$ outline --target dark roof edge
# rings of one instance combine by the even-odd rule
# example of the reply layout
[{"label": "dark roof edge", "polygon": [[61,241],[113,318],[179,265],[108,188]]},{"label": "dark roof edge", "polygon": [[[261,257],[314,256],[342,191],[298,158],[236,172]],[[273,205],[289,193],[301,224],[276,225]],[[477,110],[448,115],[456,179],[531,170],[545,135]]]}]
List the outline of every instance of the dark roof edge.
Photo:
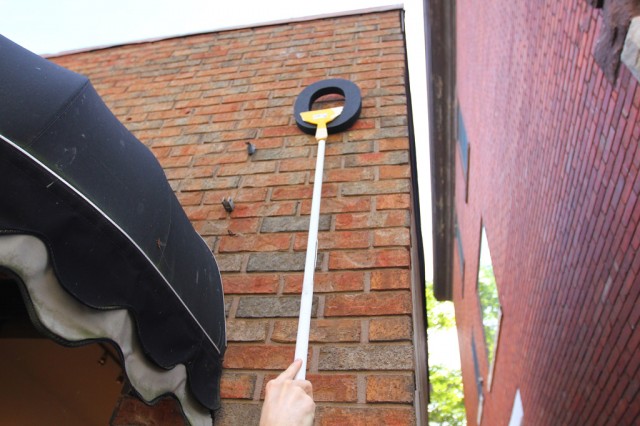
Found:
[{"label": "dark roof edge", "polygon": [[118,42],[103,45],[72,50],[49,54],[43,54],[42,57],[51,58],[106,49],[123,46],[149,43],[171,39],[195,36],[205,34],[215,33],[236,30],[294,23],[316,20],[351,16],[355,15],[384,12],[395,10],[404,10],[404,3],[399,3],[380,6],[326,13],[268,21],[246,24],[241,24],[224,27],[213,28],[209,30],[199,31],[191,33],[181,33],[125,42]]},{"label": "dark roof edge", "polygon": [[427,76],[429,111],[429,129],[431,156],[432,202],[434,274],[434,294],[437,300],[452,300],[452,276],[454,225],[455,166],[454,155],[456,95],[456,55],[455,22],[456,10],[455,1],[445,0],[424,0],[425,20],[425,39],[427,63]]}]

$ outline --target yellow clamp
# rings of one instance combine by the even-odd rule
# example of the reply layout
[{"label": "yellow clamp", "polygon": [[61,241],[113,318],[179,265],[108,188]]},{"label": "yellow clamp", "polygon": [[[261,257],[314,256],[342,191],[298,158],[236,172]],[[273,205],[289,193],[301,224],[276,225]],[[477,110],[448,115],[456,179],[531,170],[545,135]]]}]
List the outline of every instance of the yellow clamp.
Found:
[{"label": "yellow clamp", "polygon": [[316,140],[326,140],[328,136],[327,127],[326,125],[340,115],[344,107],[335,107],[333,108],[318,110],[314,110],[300,113],[301,118],[306,122],[317,125],[317,127],[315,136]]}]

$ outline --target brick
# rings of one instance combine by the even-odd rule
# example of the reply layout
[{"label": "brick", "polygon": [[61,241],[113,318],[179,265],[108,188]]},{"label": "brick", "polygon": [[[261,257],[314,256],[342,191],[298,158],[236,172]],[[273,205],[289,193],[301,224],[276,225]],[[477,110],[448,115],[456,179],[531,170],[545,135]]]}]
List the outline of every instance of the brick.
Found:
[{"label": "brick", "polygon": [[409,194],[390,194],[386,195],[379,195],[375,197],[376,205],[376,210],[396,210],[409,209],[411,204],[410,198]]},{"label": "brick", "polygon": [[185,206],[198,205],[202,202],[203,198],[203,193],[199,192],[188,192],[186,193],[177,193],[176,195],[180,203],[183,207]]},{"label": "brick", "polygon": [[[392,138],[390,139],[385,139],[378,142],[379,146],[379,150],[382,152],[387,151],[394,151],[409,150],[409,142],[408,138]],[[402,97],[397,100],[401,103],[404,104],[406,101],[404,97]]]},{"label": "brick", "polygon": [[295,346],[278,346],[263,344],[237,344],[228,346],[223,363],[223,367],[227,369],[275,370],[283,370],[290,365],[293,359],[295,350]]},{"label": "brick", "polygon": [[271,173],[275,172],[276,168],[276,162],[253,162],[249,164],[226,164],[221,167],[220,168],[216,176],[226,176],[249,175],[265,173]]},{"label": "brick", "polygon": [[200,144],[196,145],[186,145],[171,147],[169,156],[173,157],[178,156],[189,156],[211,154],[219,153],[223,152],[222,146],[211,144]]},{"label": "brick", "polygon": [[261,413],[261,405],[255,404],[243,403],[227,401],[223,401],[221,409],[215,413],[215,426],[234,426],[239,424],[248,425],[252,425],[259,424]]},{"label": "brick", "polygon": [[[272,296],[256,296],[252,297],[241,297],[235,317],[242,318],[263,318],[286,317],[298,317],[300,309],[300,297],[292,296],[282,296],[278,297]],[[314,296],[312,306],[311,315],[316,316],[318,298]]]},{"label": "brick", "polygon": [[354,408],[326,406],[321,406],[316,408],[316,424],[319,426],[336,426],[340,425],[361,426],[378,425],[401,426],[410,426],[415,425],[416,420],[413,412],[409,407],[404,408],[388,407],[382,408],[360,407]]},{"label": "brick", "polygon": [[250,274],[234,275],[226,274],[223,278],[223,282],[225,294],[258,294],[275,293],[277,290],[279,282],[279,276],[276,274]]},{"label": "brick", "polygon": [[141,131],[135,132],[135,134],[140,140],[159,139],[167,139],[173,137],[179,136],[182,131],[180,127],[170,127],[168,128],[156,129],[152,129]]},{"label": "brick", "polygon": [[[368,248],[370,244],[370,233],[365,231],[346,231],[342,232],[324,232],[318,233],[318,249],[323,250],[348,249]],[[307,246],[308,234],[304,233],[305,234],[296,234],[295,237],[294,250],[305,250]]]},{"label": "brick", "polygon": [[229,342],[258,342],[265,341],[268,325],[266,321],[252,320],[231,319],[227,321],[227,338]]},{"label": "brick", "polygon": [[160,158],[159,161],[161,165],[164,169],[167,169],[179,167],[186,167],[190,166],[192,160],[192,156],[184,156],[180,157],[168,157]]},{"label": "brick", "polygon": [[401,316],[399,317],[394,317],[374,318],[370,320],[369,327],[369,341],[372,342],[395,341],[408,341],[412,340],[412,327],[411,318],[406,316]]},{"label": "brick", "polygon": [[[323,197],[321,201],[320,210],[321,214],[336,213],[357,212],[370,211],[371,201],[371,197],[352,197],[330,198],[325,198]],[[310,200],[304,200],[302,203],[301,214],[306,215],[310,214],[312,201]]]},{"label": "brick", "polygon": [[219,254],[215,256],[219,270],[222,272],[240,272],[242,265],[244,259],[242,255],[234,254]]},{"label": "brick", "polygon": [[379,229],[374,231],[374,247],[395,246],[410,246],[410,236],[409,229],[405,228],[387,228],[385,229]]},{"label": "brick", "polygon": [[214,171],[213,167],[194,167],[190,168],[186,167],[184,168],[171,168],[165,170],[165,174],[166,178],[170,181],[176,180],[180,180],[186,178],[200,178],[205,177],[209,178],[213,176]]},{"label": "brick", "polygon": [[[406,135],[404,131],[384,131],[377,129],[362,129],[358,130],[351,130],[347,132],[347,140],[354,140],[362,142],[369,141],[374,141],[390,137],[392,138]],[[349,166],[371,164],[372,159],[368,159],[368,161],[364,162],[353,161]],[[374,154],[379,154],[377,153],[371,153]],[[381,161],[385,160],[378,160]]]},{"label": "brick", "polygon": [[259,218],[232,218],[229,220],[209,220],[196,227],[196,230],[202,235],[237,235],[247,233],[254,233],[258,231]]},{"label": "brick", "polygon": [[246,93],[224,96],[221,100],[222,103],[229,103],[242,102],[246,101],[259,99],[266,98],[267,94],[258,92],[260,93]]},{"label": "brick", "polygon": [[221,379],[220,392],[221,398],[234,399],[251,399],[254,391],[257,376],[249,374],[241,374],[224,372]]},{"label": "brick", "polygon": [[407,165],[403,165],[399,166],[379,166],[379,180],[394,179],[407,179],[411,178],[411,168]]},{"label": "brick", "polygon": [[216,205],[214,206],[211,205],[207,206],[187,206],[183,208],[187,216],[190,221],[207,220],[211,220],[222,219],[226,217],[226,213],[222,205]]},{"label": "brick", "polygon": [[332,375],[309,374],[305,377],[313,384],[313,394],[315,402],[357,402],[357,381],[355,375],[336,374]]},{"label": "brick", "polygon": [[329,317],[338,316],[366,316],[387,315],[410,314],[412,310],[411,297],[410,292],[404,291],[396,291],[392,292],[379,292],[352,294],[343,294],[327,295],[325,303],[325,316]]},{"label": "brick", "polygon": [[278,160],[296,158],[296,159],[305,158],[309,157],[310,153],[310,149],[306,147],[290,147],[285,149],[284,148],[270,149],[263,149],[257,150],[255,154],[252,157],[254,161],[258,162],[262,162],[266,160]]},{"label": "brick", "polygon": [[394,194],[401,193],[408,193],[410,190],[410,184],[408,180],[404,179],[398,180],[388,180],[372,182],[351,182],[343,183],[341,191],[341,195],[345,196],[364,195]]},{"label": "brick", "polygon": [[410,265],[410,260],[409,251],[402,249],[389,249],[381,251],[370,251],[334,252],[330,253],[329,262],[329,267],[331,270],[338,269],[365,269],[378,268],[401,267]]},{"label": "brick", "polygon": [[287,136],[296,135],[301,131],[297,127],[291,126],[282,126],[278,127],[271,127],[261,130],[262,137],[267,138],[281,136]]},{"label": "brick", "polygon": [[231,197],[235,204],[262,201],[266,201],[268,190],[267,188],[240,188],[231,194],[227,191],[208,191],[204,194],[203,201],[204,204],[220,204],[223,198]]},{"label": "brick", "polygon": [[259,234],[224,236],[220,237],[219,252],[252,252],[275,251],[282,251],[286,250],[290,247],[292,239],[292,235],[281,233],[274,233],[270,234]]},{"label": "brick", "polygon": [[272,187],[286,185],[296,185],[305,183],[306,177],[306,172],[289,172],[287,173],[283,173],[259,175],[249,175],[244,177],[243,185],[247,187]]},{"label": "brick", "polygon": [[180,186],[180,191],[193,191],[216,190],[233,188],[237,188],[239,183],[239,177],[225,177],[227,178],[205,179],[187,179],[183,180]]},{"label": "brick", "polygon": [[[280,161],[280,171],[285,172],[309,170],[315,170],[316,158],[310,158],[306,159],[298,158],[293,159],[284,159]],[[328,168],[337,167],[329,163],[325,157],[325,170]]]},{"label": "brick", "polygon": [[408,163],[408,152],[404,151],[390,151],[392,152],[376,153],[365,153],[357,155],[350,155],[345,158],[345,167],[357,167],[377,165],[395,165]]},{"label": "brick", "polygon": [[[298,200],[311,199],[313,194],[313,185],[295,185],[293,186],[289,186],[273,188],[271,198],[273,200]],[[324,199],[335,197],[337,194],[337,187],[335,184],[323,183],[322,187],[321,196]]]},{"label": "brick", "polygon": [[[265,217],[261,228],[261,232],[269,233],[280,232],[285,232],[308,231],[310,218],[308,216],[298,217],[286,216],[288,217]],[[321,215],[319,219],[319,231],[326,231],[330,229],[331,217],[326,215]]]},{"label": "brick", "polygon": [[410,289],[411,279],[411,274],[409,270],[403,269],[391,269],[387,270],[380,270],[372,271],[371,276],[371,290]]},{"label": "brick", "polygon": [[[347,168],[345,169],[339,169],[325,170],[323,174],[323,182],[345,182],[364,181],[373,180],[375,176],[373,168]],[[311,180],[313,183],[314,179]]]},{"label": "brick", "polygon": [[[316,319],[311,321],[309,341],[314,343],[321,342],[359,342],[361,333],[361,324],[360,320],[344,319]],[[279,320],[274,323],[274,327],[271,339],[276,342],[281,343],[292,343],[296,341],[298,325],[297,320]]]},{"label": "brick", "polygon": [[349,142],[345,143],[328,143],[326,148],[325,155],[329,157],[337,155],[342,156],[348,154],[367,153],[373,151],[373,146],[372,142],[368,141],[357,141],[357,139],[352,138],[348,138]]},{"label": "brick", "polygon": [[382,376],[371,376],[367,377],[366,388],[366,400],[369,402],[400,402],[409,403],[413,402],[414,391],[414,383],[412,375],[386,375]]},{"label": "brick", "polygon": [[373,213],[348,213],[336,215],[335,224],[336,230],[357,229],[365,229],[376,228],[409,226],[409,216],[407,211],[397,210],[386,211]]},{"label": "brick", "polygon": [[167,146],[163,147],[152,147],[151,149],[154,155],[157,159],[162,159],[160,158],[168,157],[170,152],[172,148]]},{"label": "brick", "polygon": [[235,208],[231,214],[232,217],[237,218],[254,217],[277,216],[288,216],[295,213],[297,205],[295,202],[279,202],[277,203],[257,203],[243,204],[239,203],[235,204]]},{"label": "brick", "polygon": [[[303,271],[304,269],[305,257],[305,252],[297,253],[283,253],[274,252],[270,253],[260,253],[250,254],[247,266],[247,272],[282,272]],[[317,260],[317,267],[323,263],[324,253],[318,253]]]},{"label": "brick", "polygon": [[233,163],[242,163],[247,161],[248,155],[246,152],[232,152],[234,153],[218,154],[213,154],[199,157],[194,160],[194,166],[204,166],[219,165]]},{"label": "brick", "polygon": [[319,365],[319,371],[345,371],[350,370],[354,371],[365,370],[413,370],[413,348],[409,345],[361,345],[359,346],[337,347],[325,346],[320,348]]},{"label": "brick", "polygon": [[[353,291],[360,291],[364,289],[365,272],[341,272],[314,273],[314,293],[342,292]],[[284,277],[285,282],[284,289],[284,293],[301,293],[303,278],[303,274],[291,274]]]}]

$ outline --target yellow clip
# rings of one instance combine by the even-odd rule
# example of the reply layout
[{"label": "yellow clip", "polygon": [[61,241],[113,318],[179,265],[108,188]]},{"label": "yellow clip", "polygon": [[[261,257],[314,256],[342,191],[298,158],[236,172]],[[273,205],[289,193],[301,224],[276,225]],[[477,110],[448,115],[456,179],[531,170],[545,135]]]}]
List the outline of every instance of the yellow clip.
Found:
[{"label": "yellow clip", "polygon": [[316,140],[326,140],[328,136],[327,128],[326,125],[340,115],[344,107],[335,107],[322,110],[314,110],[300,113],[302,119],[306,122],[317,125],[316,133],[315,136]]}]

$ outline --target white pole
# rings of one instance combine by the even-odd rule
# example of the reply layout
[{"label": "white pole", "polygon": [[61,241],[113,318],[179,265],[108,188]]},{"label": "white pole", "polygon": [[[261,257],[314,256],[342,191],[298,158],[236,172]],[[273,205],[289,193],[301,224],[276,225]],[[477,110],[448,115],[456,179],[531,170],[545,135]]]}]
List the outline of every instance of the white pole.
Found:
[{"label": "white pole", "polygon": [[301,359],[303,363],[302,366],[296,375],[294,380],[305,380],[307,363],[310,323],[313,297],[314,273],[316,265],[318,242],[318,232],[324,161],[325,140],[321,138],[318,142],[317,156],[313,191],[307,247],[301,299],[295,355],[294,359]]}]

